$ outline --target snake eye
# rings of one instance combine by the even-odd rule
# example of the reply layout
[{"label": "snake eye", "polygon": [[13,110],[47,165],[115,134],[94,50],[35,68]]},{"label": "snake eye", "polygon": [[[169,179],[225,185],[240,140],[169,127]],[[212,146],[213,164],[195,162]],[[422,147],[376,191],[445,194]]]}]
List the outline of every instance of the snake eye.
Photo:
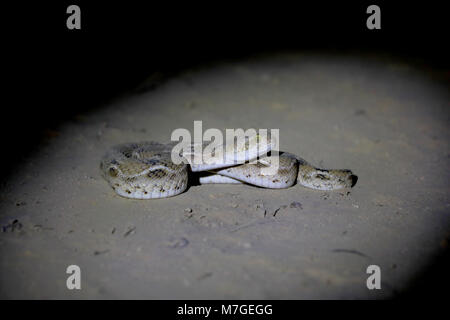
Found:
[{"label": "snake eye", "polygon": [[109,170],[109,172],[110,176],[115,177],[117,176],[117,169],[116,169],[113,167],[112,166]]}]

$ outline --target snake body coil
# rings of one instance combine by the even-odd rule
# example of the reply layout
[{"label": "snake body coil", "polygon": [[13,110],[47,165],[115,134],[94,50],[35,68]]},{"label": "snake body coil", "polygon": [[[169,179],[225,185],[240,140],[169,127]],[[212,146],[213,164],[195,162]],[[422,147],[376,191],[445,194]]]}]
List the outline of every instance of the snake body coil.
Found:
[{"label": "snake body coil", "polygon": [[265,174],[263,169],[268,168],[272,160],[272,156],[261,156],[269,150],[262,148],[260,152],[246,147],[245,162],[241,164],[230,163],[213,169],[209,166],[195,165],[190,165],[188,160],[176,165],[171,158],[174,143],[164,144],[156,142],[143,142],[122,144],[111,148],[102,159],[100,166],[102,174],[117,194],[126,198],[143,199],[163,198],[177,195],[185,191],[190,181],[189,176],[194,171],[207,171],[207,175],[199,178],[200,184],[213,183],[245,183],[266,188],[288,188],[296,183],[312,189],[323,190],[332,190],[352,187],[356,182],[357,178],[350,170],[340,169],[329,170],[316,168],[301,158],[290,153],[280,152],[278,159],[278,168],[275,173]]}]

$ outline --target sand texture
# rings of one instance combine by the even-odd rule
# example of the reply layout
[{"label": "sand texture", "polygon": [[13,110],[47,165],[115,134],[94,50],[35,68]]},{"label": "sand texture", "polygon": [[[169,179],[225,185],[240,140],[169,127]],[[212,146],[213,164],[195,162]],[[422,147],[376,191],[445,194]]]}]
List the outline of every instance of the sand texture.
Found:
[{"label": "sand texture", "polygon": [[[438,76],[401,61],[343,56],[287,54],[269,58],[225,63],[203,69],[186,71],[147,89],[145,84],[138,90],[93,112],[81,114],[49,135],[47,142],[20,167],[2,187],[0,199],[0,297],[35,299],[117,299],[328,299],[391,298],[404,291],[448,243],[450,218],[449,179],[450,139],[448,86]],[[316,191],[297,186],[281,190],[272,190],[243,185],[220,185],[194,186],[176,197],[157,200],[129,200],[116,195],[100,175],[99,160],[108,148],[118,143],[150,140],[166,142],[175,128],[193,129],[193,120],[203,120],[203,131],[209,128],[256,128],[279,129],[281,149],[298,155],[321,168],[350,168],[360,179],[351,190],[330,192]],[[66,268],[73,263],[81,267],[82,290],[68,290]],[[373,264],[380,266],[382,274],[382,290],[368,290],[366,268]]]}]

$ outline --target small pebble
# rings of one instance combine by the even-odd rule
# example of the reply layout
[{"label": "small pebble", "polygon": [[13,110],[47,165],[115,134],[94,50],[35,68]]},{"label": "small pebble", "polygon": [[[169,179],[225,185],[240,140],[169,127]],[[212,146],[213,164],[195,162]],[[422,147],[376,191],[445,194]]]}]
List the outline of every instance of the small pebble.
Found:
[{"label": "small pebble", "polygon": [[250,244],[252,243],[246,242],[244,244],[243,242],[243,247],[249,249],[247,248],[251,248],[252,245]]},{"label": "small pebble", "polygon": [[290,207],[291,208],[296,208],[303,209],[302,206],[302,204],[300,202],[294,201],[295,202],[291,202]]},{"label": "small pebble", "polygon": [[177,238],[171,239],[168,243],[168,247],[173,248],[181,248],[186,247],[189,243],[189,242],[186,238],[182,237],[181,238]]}]

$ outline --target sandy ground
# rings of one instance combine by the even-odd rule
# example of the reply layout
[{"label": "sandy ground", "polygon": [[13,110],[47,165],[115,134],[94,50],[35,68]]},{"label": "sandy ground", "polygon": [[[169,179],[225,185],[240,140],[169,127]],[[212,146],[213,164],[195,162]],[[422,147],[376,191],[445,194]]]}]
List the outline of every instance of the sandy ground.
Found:
[{"label": "sandy ground", "polygon": [[[450,140],[447,86],[432,73],[419,70],[401,61],[319,55],[286,54],[269,58],[221,64],[207,69],[188,71],[169,79],[152,90],[142,90],[89,114],[81,114],[51,134],[48,143],[26,161],[21,169],[2,187],[0,209],[0,298],[55,298],[208,299],[391,298],[404,291],[436,255],[448,245],[450,219],[449,178]],[[193,186],[180,196],[158,200],[129,200],[116,195],[99,174],[99,159],[108,148],[116,143],[147,140],[168,141],[173,130],[179,128],[193,129],[193,120],[203,120],[203,128],[280,128],[281,149],[300,155],[312,163],[326,168],[350,168],[359,176],[358,184],[348,192],[320,192],[296,186],[282,190],[270,190],[244,185]],[[66,268],[74,263],[82,268],[81,290],[68,290]],[[381,268],[382,290],[368,290],[366,268],[373,263]]]}]

